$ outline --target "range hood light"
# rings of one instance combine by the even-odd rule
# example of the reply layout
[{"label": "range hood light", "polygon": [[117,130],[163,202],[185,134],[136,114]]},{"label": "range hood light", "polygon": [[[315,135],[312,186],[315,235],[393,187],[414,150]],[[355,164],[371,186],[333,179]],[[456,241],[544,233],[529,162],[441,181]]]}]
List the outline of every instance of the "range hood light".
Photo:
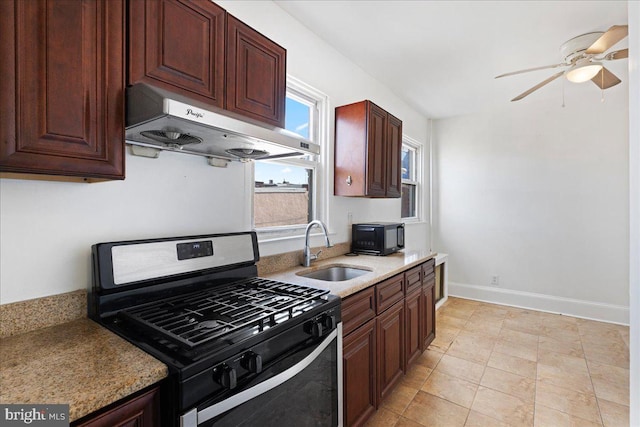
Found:
[{"label": "range hood light", "polygon": [[258,150],[247,148],[234,148],[226,150],[226,154],[227,153],[242,159],[257,159],[266,157],[270,156],[268,152],[262,150]]},{"label": "range hood light", "polygon": [[181,135],[181,133],[174,131],[165,131],[165,136],[170,139],[178,139]]}]

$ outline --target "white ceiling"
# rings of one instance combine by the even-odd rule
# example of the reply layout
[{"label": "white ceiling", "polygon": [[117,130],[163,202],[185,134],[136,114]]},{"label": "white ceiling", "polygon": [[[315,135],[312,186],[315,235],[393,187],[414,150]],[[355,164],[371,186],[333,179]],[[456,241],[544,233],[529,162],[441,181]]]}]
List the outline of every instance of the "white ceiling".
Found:
[{"label": "white ceiling", "polygon": [[[274,2],[320,37],[392,90],[409,104],[428,117],[439,118],[464,114],[508,104],[509,100],[558,71],[553,69],[536,71],[495,80],[494,76],[507,72],[562,62],[559,51],[561,44],[578,35],[595,31],[606,31],[611,25],[627,23],[627,1],[337,1],[298,1],[286,0]],[[563,86],[568,105],[576,91],[590,91],[599,99],[601,90],[591,82],[572,84],[560,78],[518,102],[540,102],[561,103]],[[607,90],[627,90],[627,59],[606,62],[607,67],[624,82]],[[610,50],[627,47],[626,38]]]}]

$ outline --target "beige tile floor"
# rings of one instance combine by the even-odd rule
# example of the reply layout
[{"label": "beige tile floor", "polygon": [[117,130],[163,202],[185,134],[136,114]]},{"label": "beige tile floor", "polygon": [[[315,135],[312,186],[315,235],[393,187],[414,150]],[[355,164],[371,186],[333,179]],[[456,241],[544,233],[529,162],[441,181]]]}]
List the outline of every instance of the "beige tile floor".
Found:
[{"label": "beige tile floor", "polygon": [[450,297],[437,313],[437,336],[429,348],[409,370],[404,378],[366,425],[370,427],[427,427],[484,426],[586,427],[593,426],[620,427],[629,426],[629,328],[622,326]]}]

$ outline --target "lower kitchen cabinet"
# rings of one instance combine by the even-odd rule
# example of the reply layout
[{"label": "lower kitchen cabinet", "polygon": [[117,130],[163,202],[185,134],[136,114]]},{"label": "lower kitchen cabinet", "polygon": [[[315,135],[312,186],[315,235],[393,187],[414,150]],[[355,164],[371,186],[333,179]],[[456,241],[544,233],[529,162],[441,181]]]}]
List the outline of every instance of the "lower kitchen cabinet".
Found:
[{"label": "lower kitchen cabinet", "polygon": [[159,415],[160,409],[160,390],[158,386],[121,403],[116,404],[115,406],[105,411],[95,415],[90,415],[72,424],[75,427],[155,427],[161,424]]},{"label": "lower kitchen cabinet", "polygon": [[344,376],[343,380],[344,392],[344,421],[346,426],[361,425],[376,411],[376,364],[377,360],[376,335],[376,321],[372,319],[364,325],[345,337],[343,343],[343,364]]},{"label": "lower kitchen cabinet", "polygon": [[343,344],[344,426],[363,426],[394,388],[412,363],[421,355],[435,337],[435,286],[434,261],[430,260],[405,272],[392,277],[348,297],[342,301]]},{"label": "lower kitchen cabinet", "polygon": [[423,344],[423,338],[421,321],[424,317],[423,313],[425,309],[424,302],[422,298],[422,287],[414,291],[409,295],[406,296],[405,303],[405,312],[406,316],[405,321],[405,362],[406,370],[422,354]]},{"label": "lower kitchen cabinet", "polygon": [[379,356],[377,373],[378,383],[378,405],[390,393],[395,385],[403,376],[405,367],[404,358],[405,311],[403,301],[399,301],[390,308],[376,318],[378,358]]},{"label": "lower kitchen cabinet", "polygon": [[422,340],[422,351],[426,350],[431,343],[435,339],[436,333],[435,299],[435,282],[430,285],[428,285],[423,288],[423,292],[421,296],[421,304],[424,315],[421,316],[422,322],[421,334]]},{"label": "lower kitchen cabinet", "polygon": [[435,273],[434,266],[435,260],[431,259],[422,265],[422,286],[421,303],[422,309],[421,318],[421,330],[420,334],[422,343],[422,351],[426,350],[430,344],[435,339],[436,333],[436,329],[435,290]]}]

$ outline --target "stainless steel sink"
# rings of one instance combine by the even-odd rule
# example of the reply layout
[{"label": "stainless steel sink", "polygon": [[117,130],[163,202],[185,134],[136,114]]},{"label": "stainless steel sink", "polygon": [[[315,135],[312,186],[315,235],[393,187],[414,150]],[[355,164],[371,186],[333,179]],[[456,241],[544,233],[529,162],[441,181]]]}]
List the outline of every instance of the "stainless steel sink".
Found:
[{"label": "stainless steel sink", "polygon": [[349,280],[371,272],[372,271],[366,269],[346,266],[328,266],[317,270],[297,272],[297,275],[308,278],[319,280],[335,282]]}]

